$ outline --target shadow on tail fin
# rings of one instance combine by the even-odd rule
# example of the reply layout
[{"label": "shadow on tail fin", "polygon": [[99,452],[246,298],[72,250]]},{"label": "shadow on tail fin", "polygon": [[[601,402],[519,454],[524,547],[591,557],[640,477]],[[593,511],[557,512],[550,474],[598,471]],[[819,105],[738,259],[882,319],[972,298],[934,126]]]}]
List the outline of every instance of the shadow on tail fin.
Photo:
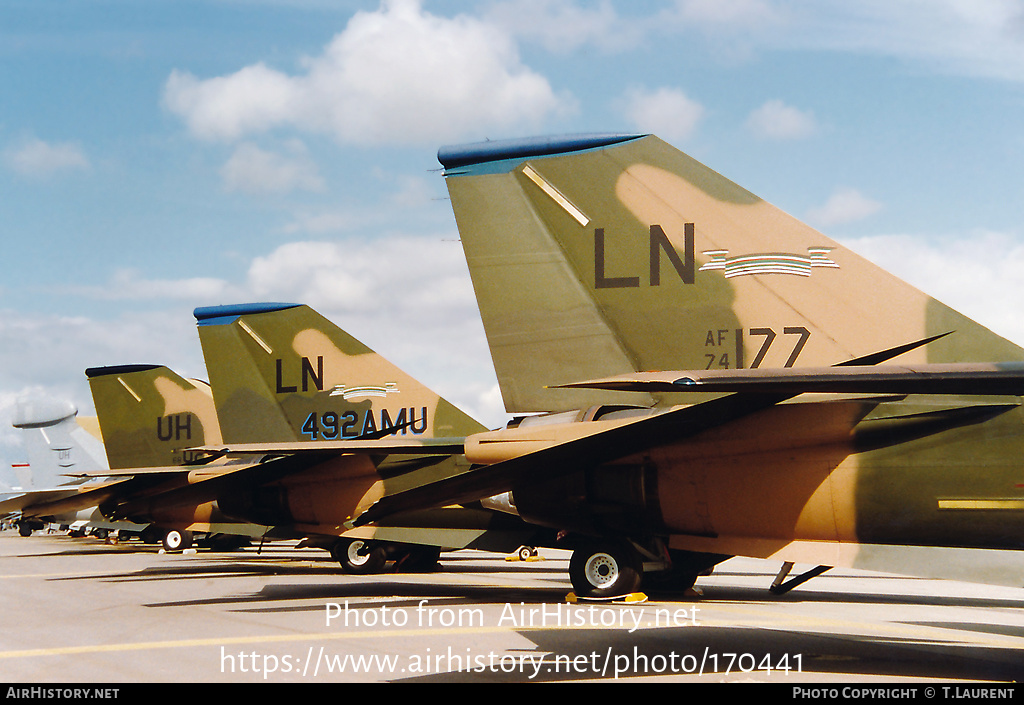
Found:
[{"label": "shadow on tail fin", "polygon": [[608,135],[485,143],[444,148],[439,152],[505,404],[509,412],[565,410],[618,400],[636,404],[639,397],[549,386],[646,370],[826,366],[877,350],[955,330],[955,334],[906,356],[907,364],[1024,360],[1023,350],[893,276],[651,135]]}]

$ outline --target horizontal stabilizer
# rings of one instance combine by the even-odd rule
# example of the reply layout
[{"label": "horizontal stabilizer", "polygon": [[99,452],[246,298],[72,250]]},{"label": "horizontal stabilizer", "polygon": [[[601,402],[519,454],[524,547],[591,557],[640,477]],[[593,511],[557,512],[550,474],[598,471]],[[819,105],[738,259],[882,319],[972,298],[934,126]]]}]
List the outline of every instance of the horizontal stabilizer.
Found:
[{"label": "horizontal stabilizer", "polygon": [[392,439],[364,440],[355,439],[349,440],[329,441],[232,444],[188,449],[193,452],[206,452],[231,456],[252,455],[333,454],[349,453],[354,454],[397,455],[449,455],[464,453],[464,438],[425,438],[417,440]]},{"label": "horizontal stabilizer", "polygon": [[158,466],[86,472],[70,473],[65,473],[66,476],[73,477],[97,478],[106,477],[119,478],[153,476],[167,476],[184,474],[204,468],[203,466],[189,465],[175,465],[171,466]]},{"label": "horizontal stabilizer", "polygon": [[623,375],[563,385],[564,387],[654,393],[685,392],[738,392],[784,394],[819,393],[949,394],[994,395],[1024,396],[1024,363],[944,364],[929,364],[914,366],[862,366],[814,368],[748,369],[649,372]]}]

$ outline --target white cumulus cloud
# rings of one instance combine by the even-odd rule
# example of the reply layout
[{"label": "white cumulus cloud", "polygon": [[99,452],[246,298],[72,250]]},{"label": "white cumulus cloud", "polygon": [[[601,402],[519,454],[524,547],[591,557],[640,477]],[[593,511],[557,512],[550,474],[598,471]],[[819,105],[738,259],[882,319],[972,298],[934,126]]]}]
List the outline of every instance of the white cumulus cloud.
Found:
[{"label": "white cumulus cloud", "polygon": [[746,122],[747,127],[758,137],[779,140],[798,139],[810,136],[817,131],[817,125],[813,113],[809,111],[802,111],[779,100],[770,100],[752,112]]},{"label": "white cumulus cloud", "polygon": [[582,4],[560,0],[501,0],[487,8],[487,17],[496,24],[523,38],[540,42],[547,50],[558,53],[567,53],[589,44],[605,51],[616,51],[634,46],[643,36],[641,25],[620,16],[610,1],[588,2]]},{"label": "white cumulus cloud", "polygon": [[572,100],[557,96],[546,79],[521,63],[516,45],[509,34],[495,25],[463,14],[449,19],[424,12],[418,0],[386,0],[376,12],[358,12],[319,56],[305,59],[302,73],[294,76],[258,63],[226,76],[201,79],[185,71],[174,70],[164,88],[164,105],[183,119],[194,134],[205,139],[233,140],[279,127],[329,134],[342,143],[432,143],[478,135],[482,130],[536,127],[550,115],[570,108]]},{"label": "white cumulus cloud", "polygon": [[771,3],[764,0],[676,0],[674,7],[669,13],[674,14],[682,21],[709,26],[726,26],[763,25],[777,17],[778,11]]},{"label": "white cumulus cloud", "polygon": [[6,151],[5,160],[8,166],[19,174],[32,177],[47,177],[55,174],[78,170],[87,170],[91,165],[82,148],[73,143],[53,143],[34,138],[30,138]]},{"label": "white cumulus cloud", "polygon": [[246,286],[251,300],[304,302],[490,427],[507,420],[499,397],[494,394],[496,380],[462,247],[450,234],[429,237],[397,236],[384,239],[349,238],[332,242],[301,241],[285,244],[251,262]]},{"label": "white cumulus cloud", "polygon": [[285,155],[269,151],[247,142],[237,146],[230,158],[220,170],[226,190],[256,194],[267,193],[285,193],[297,190],[318,192],[324,190],[324,182],[302,143],[291,139],[288,146],[290,154]]},{"label": "white cumulus cloud", "polygon": [[843,187],[836,189],[823,205],[808,212],[807,220],[819,227],[828,227],[857,221],[867,217],[879,211],[883,207],[880,203],[865,196],[856,189]]},{"label": "white cumulus cloud", "polygon": [[628,93],[625,113],[628,120],[640,130],[653,133],[669,141],[685,141],[693,134],[705,111],[702,105],[688,97],[681,90],[665,87],[656,90],[634,89]]}]

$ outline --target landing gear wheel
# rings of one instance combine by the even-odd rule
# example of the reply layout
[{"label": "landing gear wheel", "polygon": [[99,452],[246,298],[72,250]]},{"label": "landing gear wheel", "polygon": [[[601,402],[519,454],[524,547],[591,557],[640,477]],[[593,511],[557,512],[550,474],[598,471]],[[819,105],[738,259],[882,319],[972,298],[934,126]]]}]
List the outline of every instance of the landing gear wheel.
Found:
[{"label": "landing gear wheel", "polygon": [[519,548],[517,552],[518,554],[518,558],[523,561],[526,561],[538,555],[537,548],[530,546],[526,546],[524,545]]},{"label": "landing gear wheel", "polygon": [[166,532],[162,540],[162,545],[165,550],[169,552],[183,551],[192,545],[192,532],[183,530],[181,531],[172,529]]},{"label": "landing gear wheel", "polygon": [[33,531],[33,527],[26,523],[19,523],[18,528],[20,536],[25,537],[31,536]]},{"label": "landing gear wheel", "polygon": [[616,597],[638,591],[642,578],[642,562],[637,552],[627,542],[607,541],[594,541],[582,544],[573,551],[569,568],[570,579],[577,596],[587,598],[597,598]]},{"label": "landing gear wheel", "polygon": [[339,561],[344,571],[351,574],[371,574],[380,572],[386,563],[386,552],[383,546],[358,539],[352,540],[340,539],[331,548],[331,556]]}]

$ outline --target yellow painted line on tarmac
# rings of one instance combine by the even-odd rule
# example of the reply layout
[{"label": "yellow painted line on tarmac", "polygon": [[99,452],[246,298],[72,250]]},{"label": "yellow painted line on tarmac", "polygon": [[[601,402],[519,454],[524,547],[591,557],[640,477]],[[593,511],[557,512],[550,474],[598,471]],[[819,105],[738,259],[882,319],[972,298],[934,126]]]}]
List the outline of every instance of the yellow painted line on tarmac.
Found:
[{"label": "yellow painted line on tarmac", "polygon": [[314,633],[281,635],[210,638],[73,646],[0,652],[0,659],[41,657],[174,648],[187,648],[207,646],[227,646],[241,644],[264,644],[314,640],[353,639],[392,636],[412,637],[439,634],[476,634],[485,631],[508,631],[508,628],[464,628],[447,630],[429,629],[406,630],[402,629],[358,632]]},{"label": "yellow painted line on tarmac", "polygon": [[51,573],[22,574],[4,575],[0,575],[0,579],[32,578],[39,579],[65,578],[72,577],[76,577],[94,575],[111,575],[113,571],[107,570],[99,570],[95,571],[79,571]]},{"label": "yellow painted line on tarmac", "polygon": [[[340,639],[360,639],[389,637],[409,638],[431,636],[475,635],[505,632],[516,632],[563,629],[579,629],[571,625],[541,627],[489,626],[470,627],[398,629],[352,632],[306,633],[268,636],[219,637],[177,640],[72,646],[34,649],[0,652],[0,659],[45,657],[159,649],[188,648],[211,646],[229,646],[243,644],[266,644],[308,641],[328,641]],[[616,627],[593,626],[587,628],[617,631]]]},{"label": "yellow painted line on tarmac", "polygon": [[[930,645],[955,642],[967,645],[1024,649],[1024,638],[891,622],[863,622],[796,615],[781,617],[777,614],[766,617],[762,610],[745,609],[716,603],[700,607],[698,603],[691,603],[690,607],[697,606],[696,623],[682,626],[657,625],[650,618],[639,625],[640,630],[646,633],[674,628],[720,628],[738,626],[785,631],[797,630],[810,635],[813,628],[821,628],[821,635],[842,639],[869,640],[881,638],[913,638]],[[458,627],[389,628],[354,631],[316,632],[292,634],[202,638],[111,644],[99,644],[4,651],[0,652],[0,659],[30,658],[162,649],[231,646],[246,644],[278,644],[308,641],[320,642],[345,639],[406,638],[490,634],[504,632],[575,630],[581,627],[566,620],[565,624],[532,626],[523,624]],[[585,628],[615,631],[622,631],[621,625],[604,625],[589,623]],[[642,607],[652,618],[658,603],[648,603]],[[951,630],[955,633],[957,639],[950,639]],[[642,609],[624,605],[619,608]],[[726,609],[731,615],[721,615]]]}]

